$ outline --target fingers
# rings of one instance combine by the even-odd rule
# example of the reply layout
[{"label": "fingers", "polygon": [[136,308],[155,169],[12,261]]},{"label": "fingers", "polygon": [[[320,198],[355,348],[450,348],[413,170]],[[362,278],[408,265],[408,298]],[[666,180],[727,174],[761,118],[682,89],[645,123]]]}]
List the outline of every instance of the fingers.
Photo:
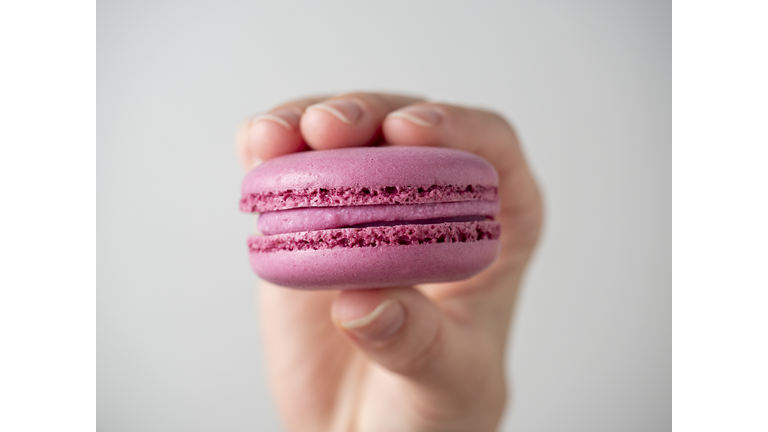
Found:
[{"label": "fingers", "polygon": [[237,135],[237,150],[240,162],[247,171],[262,161],[271,159],[275,157],[308,149],[307,145],[300,133],[300,118],[307,107],[325,99],[325,97],[310,97],[284,104],[274,108],[266,113],[255,117],[241,126]]},{"label": "fingers", "polygon": [[264,160],[312,148],[317,150],[367,145],[375,143],[381,138],[381,123],[389,112],[419,101],[416,97],[369,93],[351,93],[330,98],[324,97],[313,97],[290,102],[277,107],[246,122],[238,131],[237,142],[237,151],[243,167],[247,170]]},{"label": "fingers", "polygon": [[301,118],[301,133],[311,149],[319,150],[367,145],[375,143],[381,138],[380,130],[382,122],[389,112],[419,101],[419,99],[406,96],[370,93],[350,93],[328,99],[308,107]]},{"label": "fingers", "polygon": [[[410,288],[346,291],[338,296],[332,305],[332,318],[339,331],[366,354],[370,359],[387,369],[404,377],[414,384],[414,390],[429,398],[450,398],[440,401],[448,406],[461,406],[480,386],[487,385],[490,376],[500,376],[495,367],[504,367],[496,363],[502,356],[494,352],[494,347],[468,319],[452,316],[439,308],[416,289]],[[500,382],[494,391],[503,392],[504,383]]]}]

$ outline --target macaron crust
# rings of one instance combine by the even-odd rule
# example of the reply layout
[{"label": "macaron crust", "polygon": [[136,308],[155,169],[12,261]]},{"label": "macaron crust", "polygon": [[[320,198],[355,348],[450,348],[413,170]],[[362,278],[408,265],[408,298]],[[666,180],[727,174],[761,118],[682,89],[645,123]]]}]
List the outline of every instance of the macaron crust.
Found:
[{"label": "macaron crust", "polygon": [[478,156],[459,150],[429,147],[404,147],[382,146],[299,152],[266,161],[249,172],[243,181],[240,207],[243,212],[260,213],[257,225],[258,233],[247,239],[251,266],[262,279],[284,287],[300,289],[346,289],[377,288],[462,280],[479,273],[494,261],[499,251],[500,224],[493,219],[499,213],[498,176],[492,165]]}]

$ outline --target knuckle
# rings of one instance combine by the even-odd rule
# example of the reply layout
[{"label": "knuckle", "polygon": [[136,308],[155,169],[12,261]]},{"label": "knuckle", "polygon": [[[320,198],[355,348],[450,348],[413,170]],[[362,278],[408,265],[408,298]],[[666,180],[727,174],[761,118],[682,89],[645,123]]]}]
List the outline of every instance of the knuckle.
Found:
[{"label": "knuckle", "polygon": [[380,101],[381,97],[373,93],[364,92],[358,91],[351,92],[346,92],[333,97],[330,99],[356,99],[365,102],[375,102]]},{"label": "knuckle", "polygon": [[291,100],[278,105],[268,111],[271,112],[282,110],[286,110],[297,111],[300,113],[307,107],[313,104],[318,103],[331,97],[327,95],[315,95],[307,97]]},{"label": "knuckle", "polygon": [[423,99],[419,97],[410,95],[378,92],[369,92],[355,91],[353,92],[343,93],[330,99],[354,99],[362,104],[366,108],[374,111],[378,113],[384,114],[400,107],[414,103],[421,102]]},{"label": "knuckle", "polygon": [[502,114],[496,111],[490,110],[486,110],[485,112],[492,120],[501,124],[511,129],[513,127],[512,126],[509,120]]}]

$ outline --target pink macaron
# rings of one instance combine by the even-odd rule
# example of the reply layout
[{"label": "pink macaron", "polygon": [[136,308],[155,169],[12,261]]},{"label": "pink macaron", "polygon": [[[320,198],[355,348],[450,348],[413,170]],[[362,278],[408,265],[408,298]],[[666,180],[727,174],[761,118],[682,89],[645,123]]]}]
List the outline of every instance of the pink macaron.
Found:
[{"label": "pink macaron", "polygon": [[251,266],[261,278],[281,286],[303,289],[344,289],[375,288],[463,280],[480,272],[494,261],[499,251],[500,224],[493,219],[499,211],[498,175],[490,163],[471,153],[446,148],[385,146],[301,152],[272,159],[253,169],[243,181],[240,207],[243,212],[260,212],[257,227],[261,233],[248,238]]}]

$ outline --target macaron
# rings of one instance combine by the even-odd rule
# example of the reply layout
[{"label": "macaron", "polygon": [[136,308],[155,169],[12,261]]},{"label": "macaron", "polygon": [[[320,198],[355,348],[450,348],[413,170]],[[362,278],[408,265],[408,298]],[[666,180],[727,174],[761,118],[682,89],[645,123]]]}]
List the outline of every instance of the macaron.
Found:
[{"label": "macaron", "polygon": [[257,223],[258,233],[247,240],[252,269],[263,279],[281,286],[300,289],[346,289],[377,288],[462,280],[475,275],[490,265],[499,253],[500,224],[493,219],[499,213],[498,176],[492,165],[480,157],[464,151],[443,148],[383,146],[300,152],[266,161],[249,172],[243,181],[240,207],[243,212],[260,213]]}]

